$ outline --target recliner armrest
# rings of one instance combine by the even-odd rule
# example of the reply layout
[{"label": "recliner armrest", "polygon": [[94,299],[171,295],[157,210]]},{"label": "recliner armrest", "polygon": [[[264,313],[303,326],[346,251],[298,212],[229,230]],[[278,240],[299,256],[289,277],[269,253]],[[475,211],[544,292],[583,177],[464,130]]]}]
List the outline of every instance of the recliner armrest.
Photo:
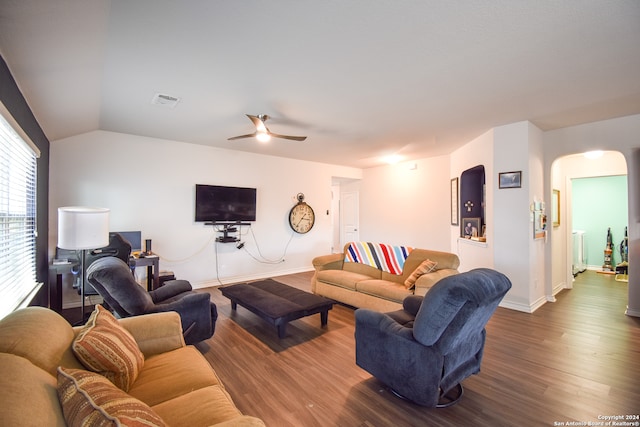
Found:
[{"label": "recliner armrest", "polygon": [[411,328],[407,328],[397,322],[386,314],[367,309],[362,309],[362,308],[355,311],[356,332],[360,328],[369,328],[380,331],[381,334],[386,335],[394,335],[411,341],[415,341]]},{"label": "recliner armrest", "polygon": [[157,289],[149,291],[149,296],[150,295],[154,303],[160,303],[163,301],[185,292],[191,291],[193,289],[189,281],[183,280],[172,280],[165,282],[165,284]]},{"label": "recliner armrest", "polygon": [[171,351],[185,346],[182,330],[181,321],[179,314],[175,312],[163,312],[130,317],[117,320],[123,327],[132,334],[140,349],[146,357]]},{"label": "recliner armrest", "polygon": [[210,294],[203,292],[204,293],[191,292],[174,301],[157,304],[153,307],[153,311],[175,311],[180,315],[183,335],[187,344],[192,344],[211,337],[214,332],[214,322],[217,320],[212,318],[212,306]]},{"label": "recliner armrest", "polygon": [[411,295],[406,297],[403,301],[403,308],[406,312],[415,317],[419,310],[421,306],[423,300],[423,296]]}]

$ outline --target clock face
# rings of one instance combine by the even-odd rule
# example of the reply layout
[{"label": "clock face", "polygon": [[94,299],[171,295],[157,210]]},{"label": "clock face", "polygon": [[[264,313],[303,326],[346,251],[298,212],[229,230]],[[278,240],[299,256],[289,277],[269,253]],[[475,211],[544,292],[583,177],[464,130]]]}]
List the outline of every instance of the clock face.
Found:
[{"label": "clock face", "polygon": [[303,202],[300,202],[293,207],[290,212],[289,218],[289,222],[292,229],[296,232],[302,234],[306,233],[311,230],[314,224],[315,220],[315,215],[313,210],[310,206]]}]

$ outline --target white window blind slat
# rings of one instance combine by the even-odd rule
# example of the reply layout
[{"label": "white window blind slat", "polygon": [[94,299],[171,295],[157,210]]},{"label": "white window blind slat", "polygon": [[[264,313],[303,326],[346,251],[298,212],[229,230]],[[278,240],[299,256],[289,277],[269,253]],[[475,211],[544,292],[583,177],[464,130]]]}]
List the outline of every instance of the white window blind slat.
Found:
[{"label": "white window blind slat", "polygon": [[0,319],[20,306],[36,287],[35,245],[36,227],[36,154],[32,149],[11,126],[4,116],[0,115]]}]

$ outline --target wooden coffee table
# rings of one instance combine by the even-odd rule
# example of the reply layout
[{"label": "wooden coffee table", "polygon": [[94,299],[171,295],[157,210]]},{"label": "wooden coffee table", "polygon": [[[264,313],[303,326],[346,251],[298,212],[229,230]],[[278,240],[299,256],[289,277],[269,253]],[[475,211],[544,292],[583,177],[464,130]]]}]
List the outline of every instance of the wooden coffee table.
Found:
[{"label": "wooden coffee table", "polygon": [[276,326],[279,338],[284,338],[286,334],[286,326],[288,322],[304,317],[319,313],[321,317],[321,326],[326,326],[328,319],[328,311],[331,310],[335,301],[297,289],[271,279],[261,281],[225,286],[219,288],[223,295],[231,300],[232,310],[236,310],[238,304]]}]

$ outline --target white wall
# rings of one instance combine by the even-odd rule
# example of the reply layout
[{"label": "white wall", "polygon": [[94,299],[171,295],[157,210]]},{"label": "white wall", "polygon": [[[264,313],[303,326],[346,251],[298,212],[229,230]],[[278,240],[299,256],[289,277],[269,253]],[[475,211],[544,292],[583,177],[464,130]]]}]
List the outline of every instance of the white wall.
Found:
[{"label": "white wall", "polygon": [[[178,278],[189,280],[197,287],[310,270],[312,257],[330,253],[332,240],[331,213],[331,177],[337,176],[361,179],[361,170],[352,168],[240,152],[178,142],[102,131],[98,131],[51,142],[50,183],[50,257],[53,257],[57,238],[57,207],[80,204],[111,208],[110,224],[113,231],[142,230],[143,239],[152,238],[154,252],[161,256],[161,269],[174,271]],[[213,227],[194,222],[194,189],[196,183],[252,187],[257,188],[257,220],[250,229],[242,228],[245,247],[239,251],[234,244],[215,243]],[[295,195],[303,192],[316,214],[316,225],[308,234],[300,235],[293,232],[288,225],[288,212],[296,202]],[[260,259],[260,254],[271,261],[284,257],[284,262],[272,264],[257,262],[249,254]]]},{"label": "white wall", "polygon": [[553,225],[553,210],[552,198],[554,197],[552,192],[549,201],[548,216],[548,236],[550,243],[550,248],[552,255],[550,264],[548,269],[549,273],[550,281],[546,288],[547,298],[550,302],[555,300],[555,295],[561,290],[567,288],[571,288],[573,278],[571,267],[573,260],[572,248],[573,243],[571,234],[572,228],[568,223],[570,206],[568,206],[567,200],[570,200],[570,186],[562,172],[564,168],[561,158],[553,164],[550,177],[550,182],[551,188],[559,191],[559,211],[558,215],[559,223],[558,227]]},{"label": "white wall", "polygon": [[[529,204],[540,201],[545,203],[545,207],[544,214],[549,216],[551,205],[551,198],[545,198],[545,188],[544,163],[542,131],[530,122],[527,122],[528,157],[529,157],[528,171],[530,176],[529,181]],[[530,237],[529,244],[530,261],[529,292],[529,305],[533,311],[546,302],[545,293],[545,246],[547,242],[546,234],[551,226],[549,222],[551,217],[548,217],[545,238],[540,238],[534,239]],[[532,237],[534,234],[533,217],[530,217],[529,233]]]},{"label": "white wall", "polygon": [[534,243],[533,234],[533,219],[530,207],[536,192],[538,175],[532,168],[535,155],[530,138],[530,122],[520,122],[503,126],[494,129],[494,154],[495,180],[500,172],[522,171],[522,188],[499,189],[496,181],[495,188],[494,210],[496,227],[494,249],[495,269],[502,272],[509,277],[513,286],[503,301],[504,305],[524,311],[534,311],[530,290],[537,274],[536,270],[535,247],[540,243]]},{"label": "white wall", "polygon": [[448,155],[387,166],[367,169],[363,170],[363,180],[359,183],[360,199],[360,240],[417,247],[445,251],[450,251],[449,231],[446,225],[450,223],[449,210],[449,182],[450,176]]}]

